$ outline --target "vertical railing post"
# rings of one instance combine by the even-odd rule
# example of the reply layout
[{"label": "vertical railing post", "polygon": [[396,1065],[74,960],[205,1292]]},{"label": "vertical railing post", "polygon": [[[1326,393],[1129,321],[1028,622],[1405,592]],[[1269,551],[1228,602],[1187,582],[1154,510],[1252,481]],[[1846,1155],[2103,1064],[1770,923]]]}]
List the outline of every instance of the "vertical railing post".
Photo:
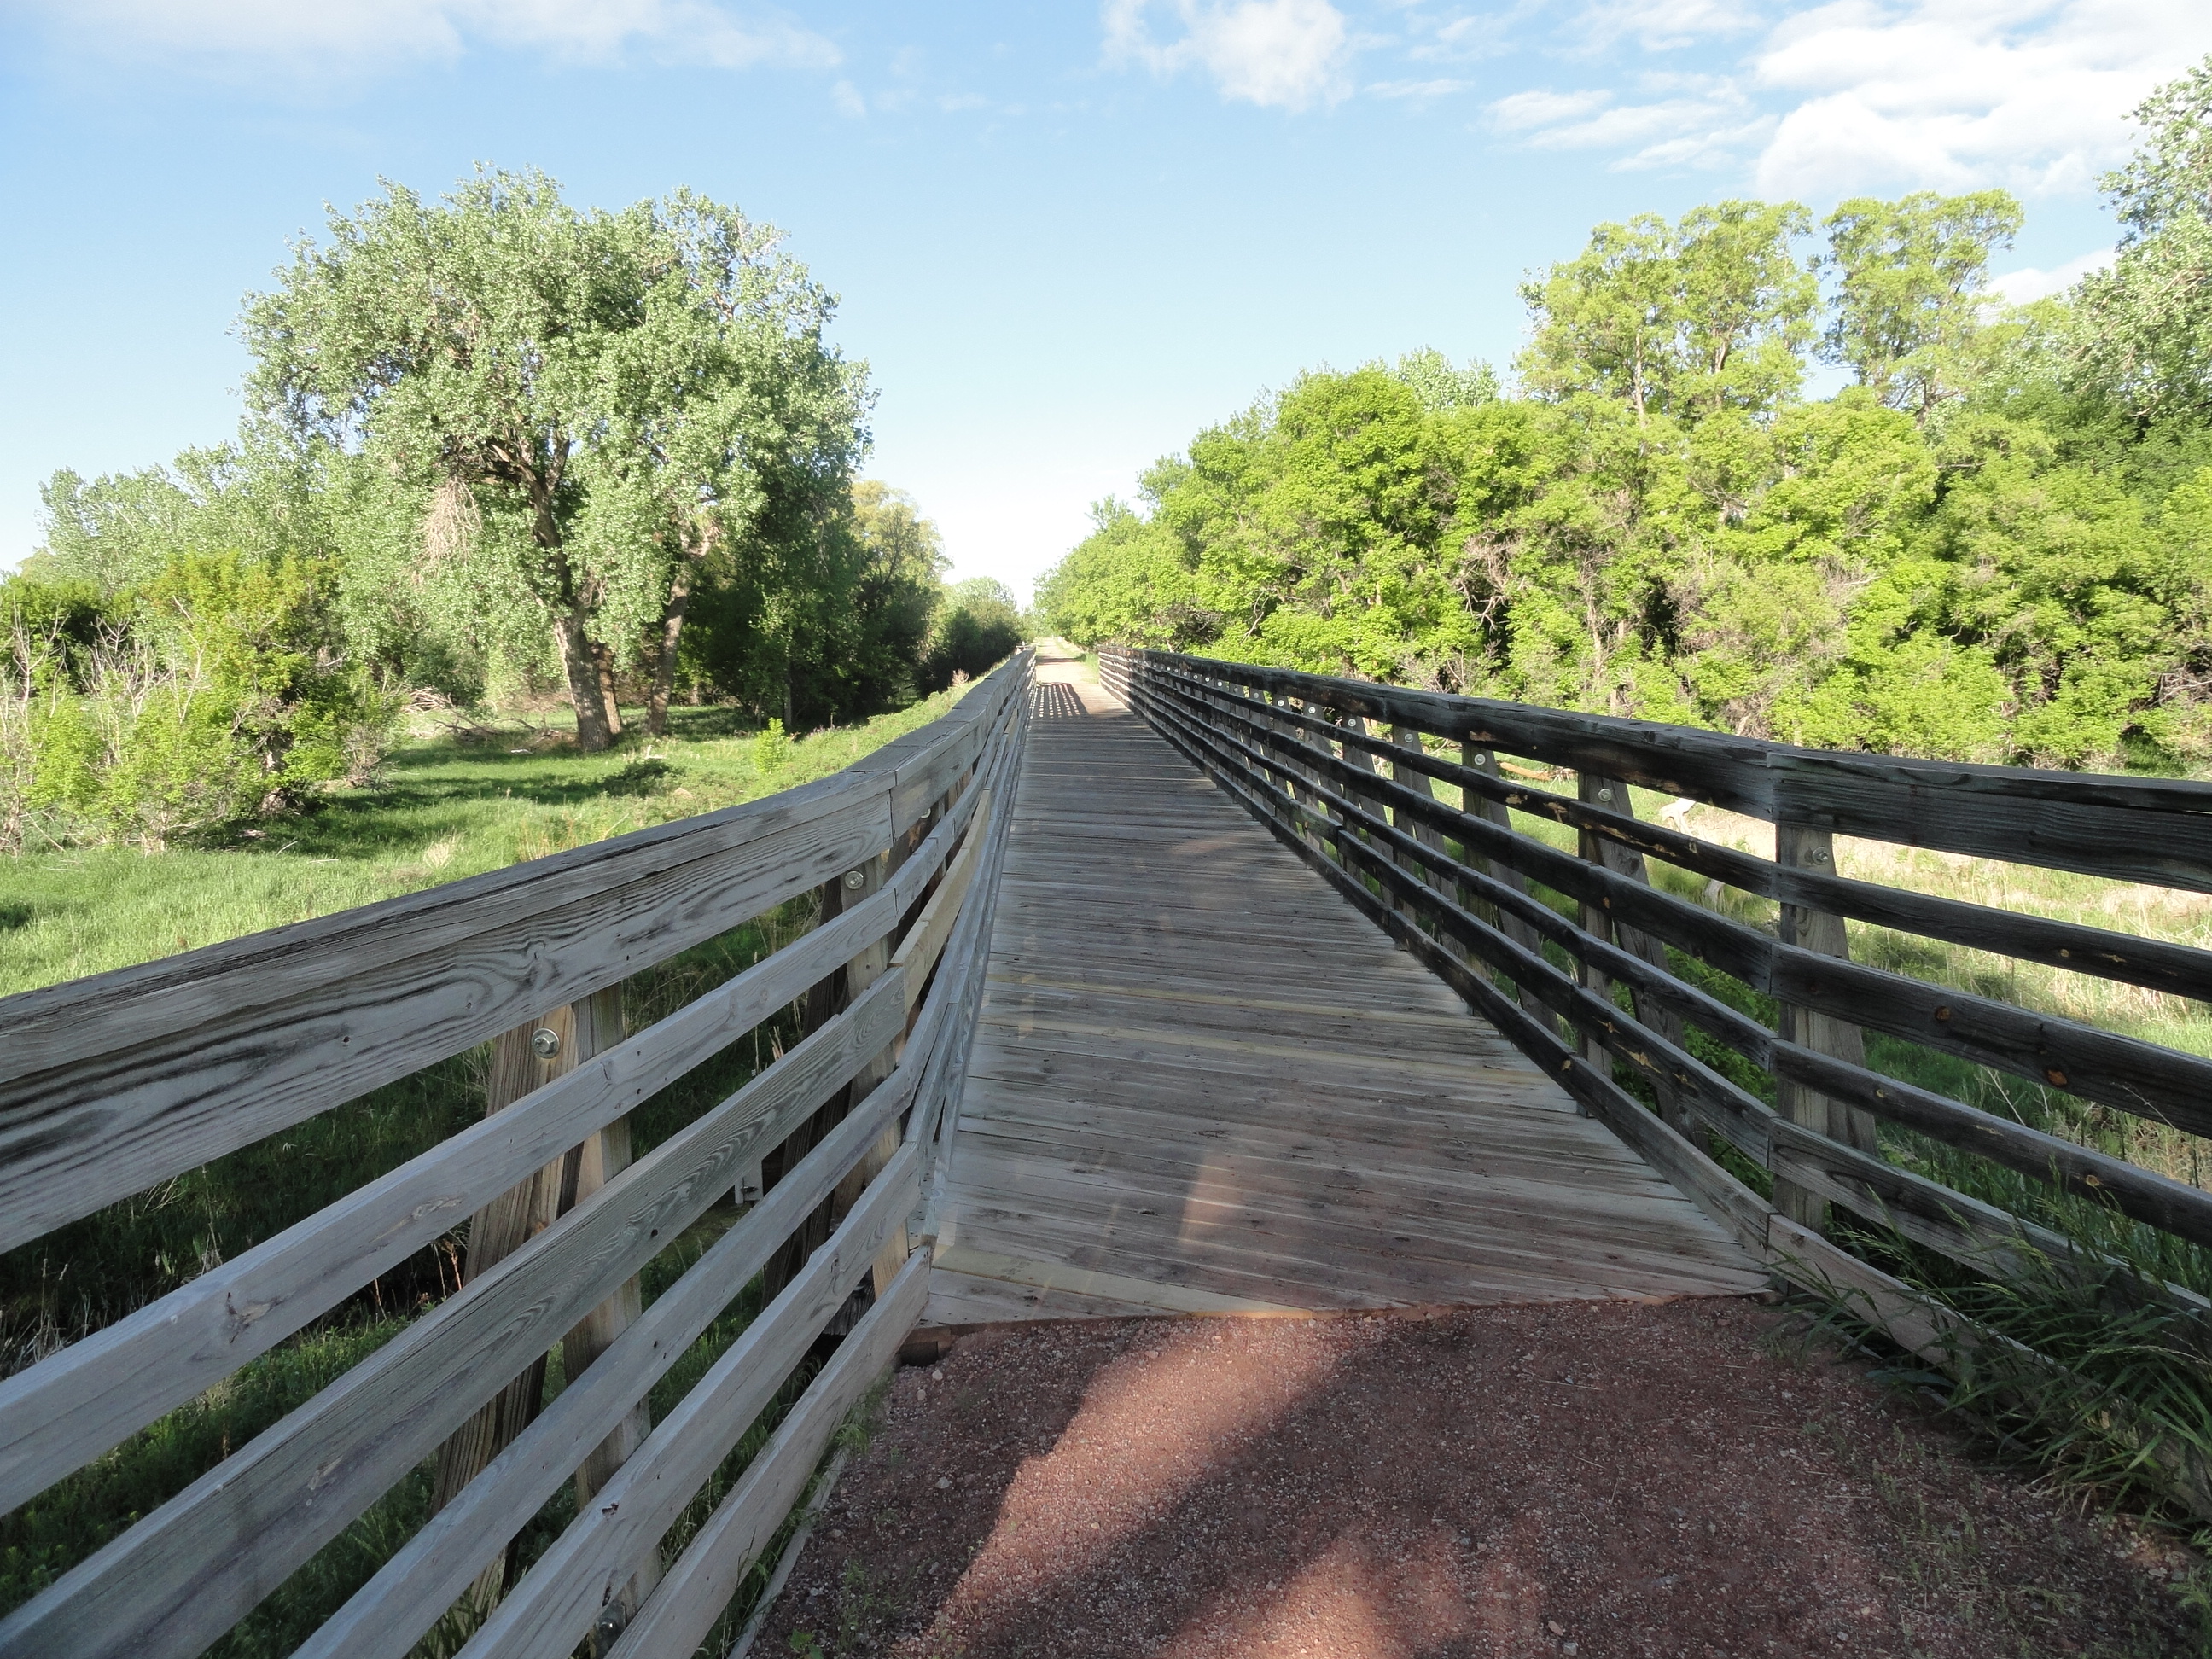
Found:
[{"label": "vertical railing post", "polygon": [[[629,1124],[625,1116],[490,1202],[471,1219],[462,1282],[471,1282],[520,1247],[629,1162]],[[498,1112],[622,1040],[621,992],[617,985],[577,1003],[563,1005],[495,1038],[487,1085],[486,1115]],[[547,1362],[543,1356],[483,1405],[441,1446],[434,1462],[432,1512],[445,1505],[538,1415],[543,1403]],[[564,1366],[586,1364],[635,1316],[640,1298],[637,1279],[631,1279],[563,1340]],[[646,1410],[642,1406],[587,1457],[578,1474],[580,1487],[589,1482],[593,1491],[644,1436],[634,1420]],[[472,1585],[469,1599],[479,1613],[488,1613],[504,1593],[514,1563],[512,1547]]]},{"label": "vertical railing post", "polygon": [[[1586,904],[1583,908],[1583,927],[1665,973],[1670,971],[1663,944],[1638,929],[1615,922],[1607,912]],[[1585,860],[1645,886],[1651,884],[1644,854],[1588,829],[1578,831],[1579,854]],[[1620,816],[1633,818],[1636,815],[1629,786],[1622,780],[1585,772],[1579,775],[1578,799]],[[1632,990],[1632,1008],[1638,1020],[1679,1048],[1684,1046],[1686,1034],[1681,1022],[1671,1011],[1656,1006],[1648,997]],[[1655,1085],[1662,1115],[1676,1129],[1686,1132],[1691,1126],[1676,1090],[1662,1082]],[[1609,995],[1609,981],[1592,971],[1593,988]]]},{"label": "vertical railing post", "polygon": [[[1389,767],[1393,781],[1426,798],[1434,799],[1433,779],[1425,771],[1393,761]],[[1396,814],[1398,826],[1420,844],[1443,854],[1445,850],[1443,835],[1431,824],[1417,820],[1409,823]],[[1422,753],[1425,737],[1418,729],[1395,722],[1390,728],[1391,740],[1399,746]],[[1408,869],[1426,884],[1455,902],[1463,902],[1454,884],[1448,886],[1430,871]],[[1455,936],[1438,929],[1434,935],[1445,951],[1464,961],[1467,948]]]},{"label": "vertical railing post", "polygon": [[[1870,1114],[1833,1101],[1787,1079],[1779,1079],[1778,1105],[1784,1118],[1861,1151],[1878,1152],[1875,1121]],[[1857,1025],[1784,1001],[1779,1008],[1778,1034],[1784,1040],[1856,1066],[1864,1066],[1864,1036]],[[1824,955],[1848,959],[1848,939],[1842,916],[1787,903],[1781,907],[1778,933],[1781,942]],[[1776,823],[1776,860],[1781,866],[1826,874],[1836,873],[1832,831],[1809,824]],[[1775,1206],[1788,1218],[1817,1231],[1826,1230],[1826,1200],[1795,1182],[1778,1177],[1774,1189]]]},{"label": "vertical railing post", "polygon": [[[1462,788],[1462,810],[1511,833],[1515,833],[1507,805],[1472,788]],[[1483,859],[1472,849],[1465,849],[1470,862],[1515,891],[1527,895],[1529,884],[1524,874],[1502,861]],[[1497,920],[1506,938],[1540,958],[1543,956],[1542,940],[1533,927],[1517,917],[1499,914]],[[1462,742],[1462,763],[1469,769],[1498,778],[1499,767],[1494,750],[1470,740]],[[1553,1014],[1526,986],[1516,986],[1522,1006],[1545,1023],[1547,1030],[1552,1029]]]}]

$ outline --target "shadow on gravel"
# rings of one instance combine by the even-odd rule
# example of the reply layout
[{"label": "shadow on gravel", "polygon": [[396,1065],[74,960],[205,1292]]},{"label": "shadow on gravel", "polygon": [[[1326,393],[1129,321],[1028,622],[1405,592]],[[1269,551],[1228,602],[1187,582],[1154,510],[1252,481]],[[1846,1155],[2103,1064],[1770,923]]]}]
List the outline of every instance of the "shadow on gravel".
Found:
[{"label": "shadow on gravel", "polygon": [[937,1366],[899,1374],[872,1445],[848,1468],[754,1653],[891,1654],[911,1659],[1021,1656],[1615,1656],[1792,1653],[2166,1656],[2201,1650],[2201,1632],[2168,1584],[2193,1562],[2163,1536],[2087,1519],[1985,1464],[1848,1363],[1792,1340],[1780,1316],[1746,1302],[1709,1300],[1658,1305],[1608,1303],[1333,1319],[1105,1322],[1001,1328],[966,1337]]}]

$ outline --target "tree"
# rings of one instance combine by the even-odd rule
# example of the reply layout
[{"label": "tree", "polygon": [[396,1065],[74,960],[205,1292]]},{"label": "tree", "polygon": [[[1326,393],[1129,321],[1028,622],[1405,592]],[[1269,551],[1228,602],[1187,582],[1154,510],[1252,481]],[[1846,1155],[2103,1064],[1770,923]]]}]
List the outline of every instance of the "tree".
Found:
[{"label": "tree", "polygon": [[776,468],[830,473],[841,489],[863,444],[864,370],[840,362],[820,338],[833,304],[796,262],[777,253],[778,234],[688,191],[613,214],[572,210],[545,175],[483,170],[435,206],[397,185],[349,218],[332,213],[327,246],[302,242],[278,289],[249,300],[240,328],[259,362],[248,388],[258,407],[338,445],[357,445],[392,472],[434,491],[431,526],[450,527],[549,621],[585,749],[602,749],[620,729],[613,672],[653,640],[654,718],[664,710],[694,570],[716,542],[743,543],[769,495],[763,475]]},{"label": "tree", "polygon": [[1596,227],[1583,253],[1522,287],[1534,323],[1534,338],[1520,361],[1522,378],[1530,390],[1557,399],[1584,395],[1626,404],[1641,428],[1662,414],[1689,422],[1731,410],[1764,416],[1795,394],[1802,374],[1799,355],[1809,341],[1818,290],[1810,275],[1795,262],[1790,244],[1809,223],[1801,205],[1731,200],[1693,210],[1673,227],[1655,215]]},{"label": "tree", "polygon": [[960,678],[976,678],[1018,647],[1024,637],[1024,619],[1013,592],[995,579],[979,576],[953,584],[944,592],[921,672],[926,689],[939,690]]},{"label": "tree", "polygon": [[1925,423],[1939,406],[1964,394],[1974,378],[1971,365],[1983,310],[1991,301],[1986,275],[1993,250],[2009,246],[2023,220],[2020,203],[2007,191],[1994,190],[1948,198],[1923,191],[1890,203],[1863,198],[1845,201],[1823,222],[1830,248],[1821,264],[1837,278],[1837,305],[1821,348],[1826,361],[1847,366],[1880,399]]},{"label": "tree", "polygon": [[2124,228],[2114,266],[2086,279],[2076,292],[2076,361],[2087,384],[2144,422],[2164,416],[2212,415],[2212,56],[2188,73],[2159,89],[2134,112],[2145,137],[2134,158],[2100,181]]}]

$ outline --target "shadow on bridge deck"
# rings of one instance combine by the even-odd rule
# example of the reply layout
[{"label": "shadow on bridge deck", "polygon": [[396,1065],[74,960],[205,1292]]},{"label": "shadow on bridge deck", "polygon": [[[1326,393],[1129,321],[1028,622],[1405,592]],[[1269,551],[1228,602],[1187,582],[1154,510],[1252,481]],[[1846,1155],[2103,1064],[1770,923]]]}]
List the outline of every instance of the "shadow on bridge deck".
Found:
[{"label": "shadow on bridge deck", "polygon": [[988,986],[964,1093],[933,1206],[940,1248],[924,1326],[961,1326],[1020,1319],[1194,1313],[1286,1313],[1347,1308],[1740,1293],[1765,1288],[1768,1277],[1709,1219],[1351,907],[1121,703],[1067,664],[1042,664],[992,942]]}]

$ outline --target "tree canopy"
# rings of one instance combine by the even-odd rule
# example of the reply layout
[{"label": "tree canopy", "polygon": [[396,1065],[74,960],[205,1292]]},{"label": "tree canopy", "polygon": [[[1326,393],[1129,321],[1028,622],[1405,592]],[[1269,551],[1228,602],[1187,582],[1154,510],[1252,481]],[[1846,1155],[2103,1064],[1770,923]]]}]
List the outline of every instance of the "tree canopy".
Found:
[{"label": "tree canopy", "polygon": [[258,363],[248,391],[256,407],[304,438],[362,453],[428,495],[426,557],[467,561],[538,610],[550,626],[585,748],[602,747],[620,728],[613,676],[644,655],[653,666],[654,720],[665,711],[697,567],[719,546],[772,592],[788,569],[789,497],[845,489],[866,445],[866,368],[846,362],[823,338],[835,304],[768,228],[688,191],[614,213],[574,210],[544,175],[483,170],[437,204],[396,185],[351,217],[333,213],[326,244],[301,243],[278,289],[248,301],[241,329]]},{"label": "tree canopy", "polygon": [[[2021,226],[2020,205],[2002,191],[1846,200],[1814,232],[1800,205],[1741,201],[1596,227],[1585,249],[1523,285],[1530,331],[1510,397],[1477,365],[1454,374],[1486,395],[1437,398],[1434,352],[1351,371],[1315,371],[1197,437],[1144,475],[1136,502],[1100,502],[1091,533],[1038,584],[1042,623],[1080,642],[1111,640],[1702,726],[1819,745],[2048,764],[2191,767],[2212,752],[2212,63],[2148,101],[2142,152],[2106,182],[2127,234],[2116,267],[2064,300],[2013,309],[1989,291],[1989,262]],[[1835,396],[1806,400],[1804,378],[1815,354],[1852,376]]]}]

